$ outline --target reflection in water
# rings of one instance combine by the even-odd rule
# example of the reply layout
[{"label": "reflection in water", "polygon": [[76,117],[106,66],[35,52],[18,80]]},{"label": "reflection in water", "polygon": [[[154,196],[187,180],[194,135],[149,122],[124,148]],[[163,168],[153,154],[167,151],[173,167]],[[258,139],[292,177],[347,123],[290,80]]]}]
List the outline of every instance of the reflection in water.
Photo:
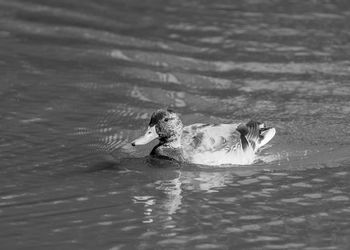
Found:
[{"label": "reflection in water", "polygon": [[152,223],[153,221],[152,214],[152,205],[156,204],[155,203],[155,200],[153,196],[134,196],[133,199],[133,201],[135,204],[140,203],[144,205],[144,211],[145,219],[141,222],[146,223]]},{"label": "reflection in water", "polygon": [[[254,174],[257,170],[241,168],[237,170],[228,169],[226,172],[219,169],[213,171],[207,170],[202,170],[198,169],[193,171],[184,169],[178,170],[170,170],[171,173],[167,172],[163,175],[156,174],[154,183],[152,183],[152,187],[156,190],[161,191],[162,195],[157,197],[145,195],[137,195],[132,197],[135,204],[139,203],[143,205],[145,218],[144,223],[148,223],[157,222],[157,218],[161,218],[160,214],[168,214],[169,218],[181,208],[184,192],[197,192],[212,193],[219,192],[221,188],[225,188],[225,186],[232,184],[238,176],[242,176],[246,177]],[[239,184],[244,184],[244,182],[239,182]]]},{"label": "reflection in water", "polygon": [[182,195],[182,190],[181,173],[182,172],[178,171],[179,177],[169,180],[164,181],[162,180],[156,181],[155,186],[156,190],[161,190],[166,196],[166,201],[159,207],[163,207],[169,212],[166,212],[170,215],[174,214],[179,209],[181,205]]},{"label": "reflection in water", "polygon": [[[265,244],[267,248],[297,248],[311,244],[300,241],[292,243],[285,241],[284,235],[297,235],[304,230],[308,230],[308,238],[311,242],[319,240],[316,228],[325,227],[329,230],[335,226],[328,222],[341,213],[350,213],[348,209],[342,208],[342,203],[350,200],[344,189],[336,186],[344,182],[349,173],[345,171],[335,171],[331,178],[333,182],[329,183],[323,179],[318,178],[318,170],[309,172],[306,176],[305,171],[290,173],[255,170],[245,170],[211,171],[198,169],[186,170],[167,171],[160,175],[153,176],[158,179],[149,186],[148,192],[152,193],[151,189],[161,190],[163,195],[134,197],[143,203],[144,224],[145,222],[150,232],[163,232],[163,236],[157,244],[164,246],[182,245],[198,240],[205,245],[205,238],[201,238],[206,222],[210,227],[214,225],[224,229],[211,237],[233,237],[229,242],[233,244],[232,240],[245,239],[246,243],[254,243]],[[316,204],[322,201],[328,204],[335,202],[331,211]],[[201,218],[201,224],[196,224],[196,217],[186,216],[187,213],[195,214]],[[150,240],[158,238],[150,233],[146,238]],[[281,215],[288,208],[292,209],[289,214]],[[323,243],[330,242],[331,237],[325,237]],[[218,242],[215,247],[223,247]],[[146,189],[140,189],[144,194]],[[162,176],[171,178],[159,178]],[[234,217],[235,223],[231,223]]]}]

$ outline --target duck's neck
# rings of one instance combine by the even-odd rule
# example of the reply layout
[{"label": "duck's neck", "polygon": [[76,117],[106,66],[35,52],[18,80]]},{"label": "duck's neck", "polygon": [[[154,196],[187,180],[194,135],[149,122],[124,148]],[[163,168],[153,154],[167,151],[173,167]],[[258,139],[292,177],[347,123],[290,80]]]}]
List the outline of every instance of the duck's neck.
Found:
[{"label": "duck's neck", "polygon": [[165,138],[161,138],[159,139],[160,143],[159,144],[166,147],[178,148],[181,147],[181,135],[173,135],[173,136]]}]

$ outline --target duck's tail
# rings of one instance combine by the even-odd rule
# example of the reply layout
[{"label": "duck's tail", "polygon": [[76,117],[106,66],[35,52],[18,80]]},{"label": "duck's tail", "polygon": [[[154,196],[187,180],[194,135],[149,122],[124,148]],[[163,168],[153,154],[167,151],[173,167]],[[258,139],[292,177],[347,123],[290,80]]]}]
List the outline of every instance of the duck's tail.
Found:
[{"label": "duck's tail", "polygon": [[240,132],[241,136],[241,141],[243,150],[245,150],[249,147],[250,147],[255,151],[269,142],[274,136],[276,132],[275,128],[270,127],[266,127],[264,123],[262,123],[255,121],[249,121],[246,125],[241,125],[236,129]]}]

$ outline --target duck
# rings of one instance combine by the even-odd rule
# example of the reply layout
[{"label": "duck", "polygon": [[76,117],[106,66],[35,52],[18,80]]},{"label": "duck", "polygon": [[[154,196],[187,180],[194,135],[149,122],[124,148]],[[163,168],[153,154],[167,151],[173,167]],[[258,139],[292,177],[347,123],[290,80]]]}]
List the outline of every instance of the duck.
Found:
[{"label": "duck", "polygon": [[159,109],[153,113],[145,133],[141,136],[131,142],[131,146],[145,145],[158,138],[158,143],[149,154],[153,157],[187,163],[213,166],[226,165],[248,165],[254,162],[257,151],[271,140],[276,135],[276,129],[272,127],[267,127],[264,123],[251,120],[246,123],[229,123],[221,124],[199,123],[184,126],[179,115],[174,111],[170,109]]}]

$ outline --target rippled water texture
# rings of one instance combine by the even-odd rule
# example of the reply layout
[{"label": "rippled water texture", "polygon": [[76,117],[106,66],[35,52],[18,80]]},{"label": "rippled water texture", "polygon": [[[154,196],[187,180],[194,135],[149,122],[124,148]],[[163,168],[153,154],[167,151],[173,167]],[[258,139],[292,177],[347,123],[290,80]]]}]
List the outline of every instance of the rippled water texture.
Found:
[{"label": "rippled water texture", "polygon": [[[350,249],[350,131],[350,4],[346,1],[249,0],[245,1],[153,0],[138,1],[134,0],[59,0],[0,0],[0,160],[0,249],[7,249],[309,249]],[[211,168],[200,166],[181,166],[146,158],[153,145],[131,148],[129,142],[143,132],[153,110],[170,107],[181,113],[184,123],[246,121],[257,118],[276,128],[277,134],[254,165]]]}]

